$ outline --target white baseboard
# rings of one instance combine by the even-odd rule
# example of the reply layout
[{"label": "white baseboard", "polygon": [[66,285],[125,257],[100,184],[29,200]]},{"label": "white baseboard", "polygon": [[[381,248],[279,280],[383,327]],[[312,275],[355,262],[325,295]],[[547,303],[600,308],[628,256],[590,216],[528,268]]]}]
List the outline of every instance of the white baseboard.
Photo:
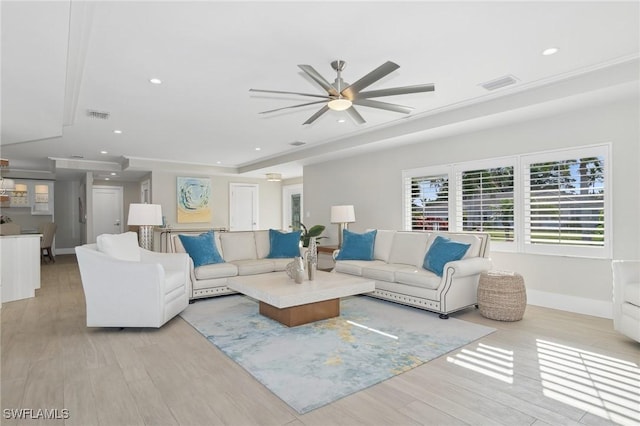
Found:
[{"label": "white baseboard", "polygon": [[533,305],[593,316],[612,319],[613,309],[612,302],[603,301],[553,293],[527,289],[527,303]]}]

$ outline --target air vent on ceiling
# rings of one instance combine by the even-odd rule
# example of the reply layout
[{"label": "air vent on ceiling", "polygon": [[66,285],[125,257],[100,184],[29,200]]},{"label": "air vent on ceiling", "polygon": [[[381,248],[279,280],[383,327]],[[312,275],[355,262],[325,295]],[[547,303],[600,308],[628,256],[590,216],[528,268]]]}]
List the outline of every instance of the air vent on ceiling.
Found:
[{"label": "air vent on ceiling", "polygon": [[80,155],[71,155],[70,158],[75,159],[84,159],[84,156]]},{"label": "air vent on ceiling", "polygon": [[110,113],[106,112],[99,111],[93,110],[87,110],[87,114],[89,118],[106,120],[110,118]]},{"label": "air vent on ceiling", "polygon": [[301,141],[293,141],[295,142],[291,142],[290,145],[295,146],[301,146],[306,144],[305,142]]},{"label": "air vent on ceiling", "polygon": [[519,81],[517,78],[512,75],[508,75],[486,82],[480,84],[484,89],[491,91],[498,89],[515,84]]}]

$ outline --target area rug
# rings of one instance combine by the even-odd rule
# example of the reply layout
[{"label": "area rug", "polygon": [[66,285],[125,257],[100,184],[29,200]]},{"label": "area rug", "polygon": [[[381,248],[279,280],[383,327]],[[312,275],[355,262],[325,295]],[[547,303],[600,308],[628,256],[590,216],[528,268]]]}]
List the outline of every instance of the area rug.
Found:
[{"label": "area rug", "polygon": [[202,300],[190,305],[181,315],[188,323],[275,394],[299,413],[305,413],[416,367],[495,331],[491,328],[455,319],[441,320],[438,315],[422,310],[363,296],[356,296],[342,299],[340,317],[291,328],[258,314],[258,302],[244,295],[233,295]]}]

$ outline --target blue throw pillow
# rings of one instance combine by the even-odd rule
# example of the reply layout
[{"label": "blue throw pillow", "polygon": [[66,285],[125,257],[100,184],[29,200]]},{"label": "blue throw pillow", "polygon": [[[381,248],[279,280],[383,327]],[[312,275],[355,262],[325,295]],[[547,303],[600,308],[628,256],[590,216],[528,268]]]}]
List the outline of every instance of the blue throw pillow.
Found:
[{"label": "blue throw pillow", "polygon": [[373,260],[375,238],[378,230],[374,230],[361,234],[355,233],[345,229],[343,231],[343,243],[335,260]]},{"label": "blue throw pillow", "polygon": [[267,258],[292,258],[300,255],[300,251],[299,247],[301,234],[301,230],[287,233],[281,232],[277,230],[269,229],[270,251]]},{"label": "blue throw pillow", "polygon": [[462,259],[470,246],[470,244],[461,243],[439,236],[437,236],[425,256],[423,264],[423,268],[433,272],[441,277],[446,263]]},{"label": "blue throw pillow", "polygon": [[210,264],[221,263],[225,263],[216,246],[213,231],[208,231],[197,236],[179,235],[180,240],[186,251],[192,259],[195,267]]}]

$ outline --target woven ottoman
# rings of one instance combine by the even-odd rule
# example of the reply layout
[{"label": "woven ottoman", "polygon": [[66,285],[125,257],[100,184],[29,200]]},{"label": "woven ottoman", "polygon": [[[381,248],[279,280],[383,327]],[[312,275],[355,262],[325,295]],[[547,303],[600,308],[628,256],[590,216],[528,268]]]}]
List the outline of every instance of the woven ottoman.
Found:
[{"label": "woven ottoman", "polygon": [[507,271],[490,271],[484,272],[480,275],[477,293],[478,305],[481,315],[487,318],[503,321],[517,321],[522,319],[526,308],[526,291],[523,277],[518,273]]}]

